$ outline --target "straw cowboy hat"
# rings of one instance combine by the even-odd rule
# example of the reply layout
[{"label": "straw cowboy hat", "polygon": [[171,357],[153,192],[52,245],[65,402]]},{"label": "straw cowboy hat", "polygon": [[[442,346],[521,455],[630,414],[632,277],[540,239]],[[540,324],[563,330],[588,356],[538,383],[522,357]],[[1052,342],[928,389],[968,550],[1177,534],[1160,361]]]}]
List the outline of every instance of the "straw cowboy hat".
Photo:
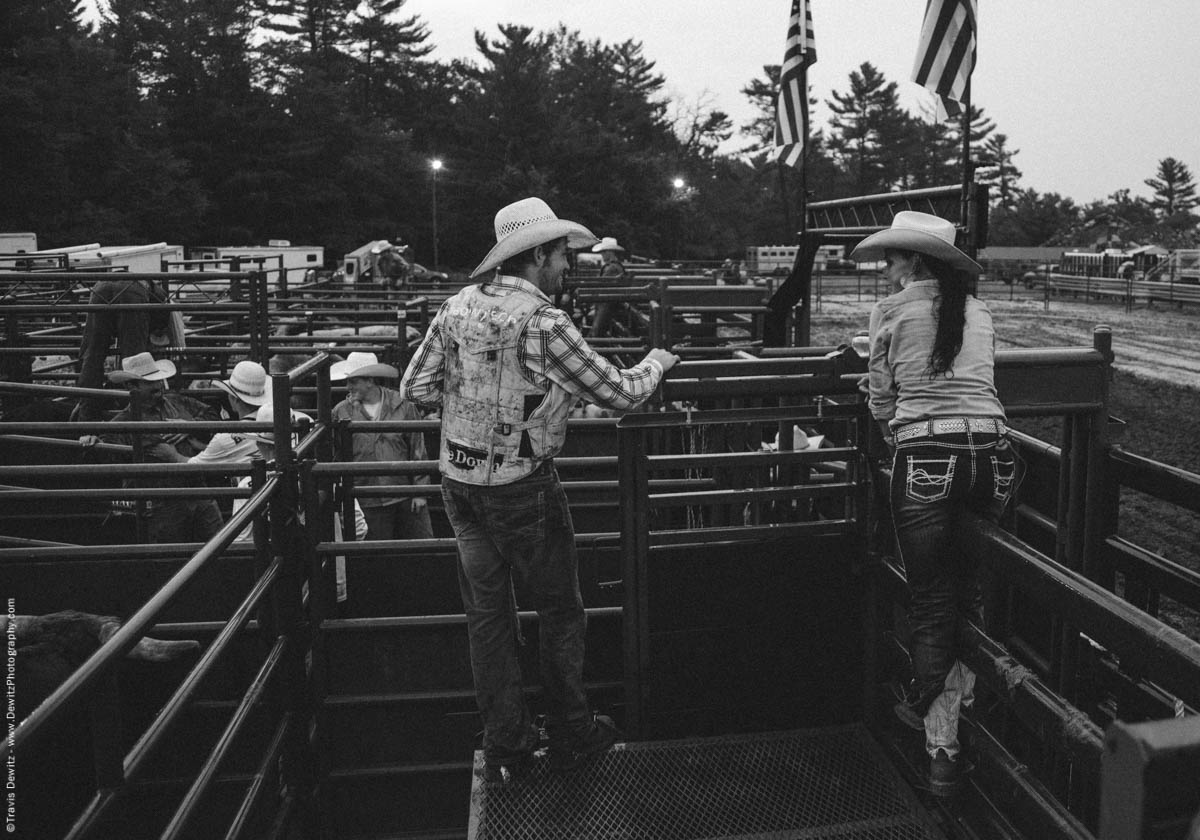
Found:
[{"label": "straw cowboy hat", "polygon": [[915,211],[901,211],[896,214],[889,229],[877,232],[864,239],[851,253],[850,259],[857,261],[872,261],[884,259],[884,249],[907,250],[929,255],[942,260],[953,267],[975,275],[981,273],[982,267],[954,245],[956,228],[952,222],[933,215]]},{"label": "straw cowboy hat", "polygon": [[[259,408],[255,415],[254,420],[261,423],[274,423],[274,412],[272,403],[266,403]],[[274,445],[274,432],[256,432],[252,431],[244,433],[246,437],[264,443]],[[312,418],[303,413],[290,408],[290,419],[293,424],[306,420],[311,422]],[[299,442],[299,433],[293,433],[292,438],[293,447]]]},{"label": "straw cowboy hat", "polygon": [[625,250],[614,237],[603,237],[600,242],[593,246],[591,250],[594,252],[615,251],[625,252]]},{"label": "straw cowboy hat", "polygon": [[263,367],[256,362],[245,360],[236,364],[229,379],[224,381],[214,381],[213,385],[249,405],[261,406],[271,400],[271,381]]},{"label": "straw cowboy hat", "polygon": [[535,197],[529,197],[505,206],[496,214],[494,224],[497,243],[469,277],[474,278],[487,271],[495,268],[511,257],[537,246],[565,237],[570,248],[583,248],[591,245],[599,239],[585,227],[575,222],[559,219],[544,201]]},{"label": "straw cowboy hat", "polygon": [[123,358],[121,363],[122,370],[109,372],[106,377],[113,383],[121,383],[135,380],[144,381],[158,381],[167,379],[175,375],[176,367],[173,362],[166,360],[156,361],[148,351],[131,356]]},{"label": "straw cowboy hat", "polygon": [[379,363],[377,356],[373,353],[365,352],[351,352],[345,360],[332,364],[330,368],[330,380],[339,381],[354,377],[375,377],[395,379],[400,375],[398,369],[388,364]]}]

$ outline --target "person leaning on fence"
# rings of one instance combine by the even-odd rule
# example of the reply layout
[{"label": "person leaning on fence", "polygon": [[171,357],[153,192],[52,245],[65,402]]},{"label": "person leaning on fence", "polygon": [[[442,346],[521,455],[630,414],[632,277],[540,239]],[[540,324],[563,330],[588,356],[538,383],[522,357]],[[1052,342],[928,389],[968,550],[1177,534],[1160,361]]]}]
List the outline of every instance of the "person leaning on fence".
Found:
[{"label": "person leaning on fence", "polygon": [[[605,237],[591,249],[601,255],[602,265],[600,276],[605,285],[617,284],[627,275],[620,256],[625,250],[614,237]],[[614,301],[604,301],[596,304],[593,321],[590,332],[590,337],[604,337],[611,333],[613,320],[621,303]]]},{"label": "person leaning on fence", "polygon": [[[104,369],[110,346],[115,337],[121,358],[127,358],[150,350],[151,310],[124,308],[120,304],[145,304],[166,302],[166,296],[161,287],[152,280],[125,278],[114,274],[114,278],[97,281],[92,287],[88,303],[107,308],[87,312],[80,350],[80,358],[76,386],[83,388],[101,388],[104,382],[105,373]],[[103,419],[103,412],[95,399],[83,398],[77,403],[72,420],[92,421]]]},{"label": "person leaning on fence", "polygon": [[961,641],[967,621],[983,626],[982,597],[977,571],[979,558],[964,550],[957,540],[969,511],[991,521],[998,520],[1013,491],[1014,457],[994,382],[995,335],[988,307],[967,292],[967,275],[980,273],[980,265],[954,246],[954,224],[923,212],[898,212],[890,228],[867,237],[850,255],[855,261],[886,261],[886,278],[900,290],[875,304],[870,317],[869,407],[894,454],[890,496],[896,543],[910,590],[909,623],[913,678],[894,710],[904,723],[925,733],[931,791],[942,796],[954,793],[960,781],[958,722],[960,707],[973,701],[974,674],[960,661]]},{"label": "person leaning on fence", "polygon": [[[271,401],[271,381],[261,364],[247,359],[236,364],[229,379],[214,381],[213,385],[225,393],[225,403],[220,410],[220,418],[231,420],[253,420],[260,406]],[[255,440],[243,432],[218,432],[212,436],[204,450],[188,459],[189,463],[208,465],[233,465],[246,463],[260,451]],[[222,501],[217,503],[225,514],[230,513],[230,504]],[[229,481],[220,482],[227,486]]]},{"label": "person leaning on fence", "polygon": [[[224,392],[226,403],[220,410],[221,418],[231,420],[253,420],[261,406],[271,401],[271,380],[262,365],[254,361],[244,360],[236,364],[229,379],[214,381],[213,386]],[[210,464],[238,464],[247,462],[259,451],[256,441],[244,432],[219,432],[213,436],[203,451],[189,458],[189,463]]]},{"label": "person leaning on fence", "polygon": [[[423,420],[422,414],[412,403],[403,399],[398,391],[383,386],[381,382],[399,379],[399,371],[393,366],[379,363],[374,353],[353,352],[343,361],[334,363],[330,370],[330,381],[346,381],[348,396],[333,408],[333,419],[352,421],[386,421]],[[432,539],[433,533],[426,498],[422,496],[383,497],[364,496],[358,500],[366,515],[369,540],[412,539]],[[423,432],[359,431],[352,434],[352,460],[358,462],[423,461],[428,459]],[[430,476],[393,475],[356,476],[355,487],[397,485],[429,485]]]},{"label": "person leaning on fence", "polygon": [[[123,421],[134,419],[133,404],[138,406],[138,419],[144,421],[190,420],[217,420],[216,412],[200,401],[166,388],[167,380],[176,374],[175,364],[168,360],[155,360],[149,351],[122,359],[122,369],[108,374],[108,379],[115,384],[123,384],[129,388],[131,406],[118,413],[112,420]],[[223,526],[223,520],[216,501],[211,498],[179,498],[148,499],[145,504],[148,542],[154,543],[207,541]],[[100,435],[84,435],[78,439],[87,447],[99,442],[133,445],[135,438],[140,438],[146,461],[166,463],[183,463],[206,447],[205,441],[185,434],[162,432],[150,434],[116,432]],[[179,479],[166,477],[140,480],[140,487],[200,486],[200,480],[192,478]]]},{"label": "person leaning on fence", "polygon": [[517,594],[538,612],[542,682],[548,706],[547,725],[551,765],[564,770],[612,746],[619,734],[610,718],[592,714],[583,682],[585,614],[579,587],[575,538],[571,515],[553,463],[565,440],[568,415],[577,397],[608,408],[627,411],[649,398],[677,357],[655,348],[636,366],[621,370],[590,348],[568,315],[551,304],[568,266],[567,248],[590,246],[597,238],[579,223],[558,219],[543,200],[529,197],[502,208],[495,216],[496,245],[470,276],[479,280],[443,303],[402,378],[401,394],[421,406],[441,406],[440,468],[444,504],[458,541],[460,589],[466,615],[477,702],[485,723],[483,742],[485,782],[498,783],[528,768],[540,740],[524,698],[518,656]]}]

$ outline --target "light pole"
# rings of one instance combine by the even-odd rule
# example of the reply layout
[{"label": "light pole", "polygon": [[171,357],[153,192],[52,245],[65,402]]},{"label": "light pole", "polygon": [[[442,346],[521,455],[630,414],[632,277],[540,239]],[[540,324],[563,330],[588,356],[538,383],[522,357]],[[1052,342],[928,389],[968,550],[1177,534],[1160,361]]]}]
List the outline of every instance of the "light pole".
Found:
[{"label": "light pole", "polygon": [[677,262],[682,260],[683,245],[685,237],[684,224],[684,214],[685,210],[680,203],[685,199],[687,195],[686,191],[687,185],[685,179],[680,176],[675,176],[672,181],[675,202],[679,205],[677,234],[675,246]]},{"label": "light pole", "polygon": [[433,264],[435,271],[439,265],[438,244],[437,203],[437,190],[438,174],[443,165],[443,160],[434,158],[430,163],[432,171],[432,228],[433,250]]}]

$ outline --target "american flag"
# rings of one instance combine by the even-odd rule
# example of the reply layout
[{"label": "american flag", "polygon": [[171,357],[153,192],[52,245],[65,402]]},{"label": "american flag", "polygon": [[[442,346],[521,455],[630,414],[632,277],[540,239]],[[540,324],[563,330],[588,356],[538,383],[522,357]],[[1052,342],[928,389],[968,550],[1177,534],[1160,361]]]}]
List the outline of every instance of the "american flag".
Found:
[{"label": "american flag", "polygon": [[962,114],[962,104],[976,59],[977,0],[928,0],[923,22],[916,61],[913,72],[913,81],[935,93],[949,117]]},{"label": "american flag", "polygon": [[811,10],[809,0],[792,0],[784,60],[781,68],[779,93],[777,98],[773,158],[795,168],[800,163],[807,135],[808,119],[808,99],[806,69],[816,61],[816,55]]}]

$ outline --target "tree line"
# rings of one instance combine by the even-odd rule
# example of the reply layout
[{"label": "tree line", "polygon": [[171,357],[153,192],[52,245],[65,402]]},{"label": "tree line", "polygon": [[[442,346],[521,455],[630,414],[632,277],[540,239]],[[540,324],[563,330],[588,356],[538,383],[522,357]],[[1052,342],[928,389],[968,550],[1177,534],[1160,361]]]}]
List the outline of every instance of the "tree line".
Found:
[{"label": "tree line", "polygon": [[[431,261],[436,189],[438,249],[447,268],[467,268],[493,243],[492,217],[498,206],[529,194],[542,195],[562,216],[583,219],[599,234],[616,236],[639,255],[670,259],[739,258],[744,245],[795,241],[799,175],[769,160],[778,66],[769,66],[742,91],[757,108],[758,118],[736,129],[727,114],[706,104],[668,101],[664,79],[637,40],[606,44],[561,26],[551,32],[502,23],[494,36],[477,31],[474,60],[435,61],[427,25],[404,12],[405,0],[106,0],[98,23],[88,22],[82,0],[10,0],[0,8],[0,154],[6,177],[0,229],[35,231],[44,247],[89,243],[255,244],[274,237],[323,246],[335,257],[372,239],[402,239],[415,247],[419,261]],[[865,62],[827,102],[831,120],[814,131],[807,154],[807,190],[817,200],[960,182],[961,128],[899,107],[896,83]],[[981,108],[974,108],[968,129],[978,175],[993,190],[991,244],[1085,244],[1097,229],[1174,246],[1195,244],[1195,185],[1187,165],[1166,157],[1150,180],[1155,199],[1141,199],[1124,190],[1087,206],[1022,187],[1014,148]],[[742,144],[736,154],[719,151],[735,134]]]}]

